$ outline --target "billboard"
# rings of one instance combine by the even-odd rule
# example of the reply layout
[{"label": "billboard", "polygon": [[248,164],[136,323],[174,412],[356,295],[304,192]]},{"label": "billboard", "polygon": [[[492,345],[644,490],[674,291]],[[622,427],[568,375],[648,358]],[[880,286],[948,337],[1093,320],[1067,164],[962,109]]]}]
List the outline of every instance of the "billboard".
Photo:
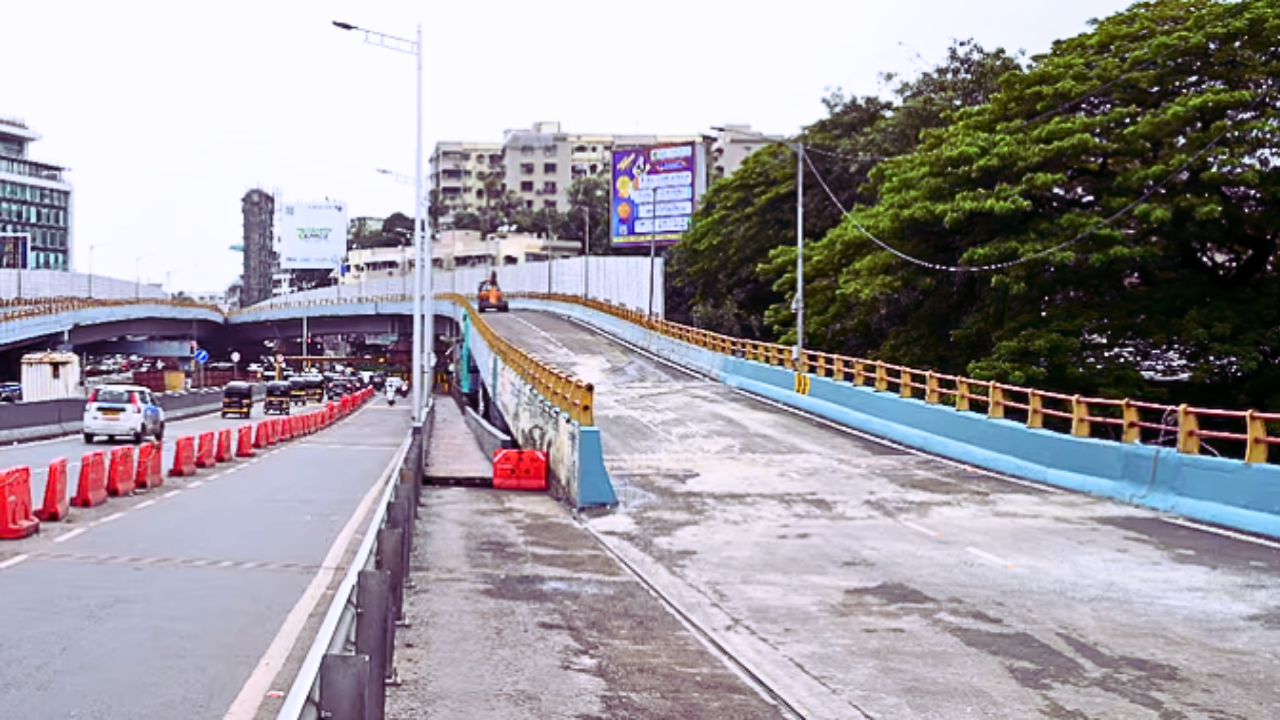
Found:
[{"label": "billboard", "polygon": [[668,245],[677,242],[689,227],[697,200],[705,189],[704,146],[699,143],[680,144],[623,149],[615,149],[612,154],[611,240],[614,247],[633,247],[651,244]]},{"label": "billboard", "polygon": [[345,203],[288,203],[281,208],[278,218],[278,230],[276,251],[279,255],[281,269],[333,269],[339,267],[346,253],[347,237],[347,220]]}]

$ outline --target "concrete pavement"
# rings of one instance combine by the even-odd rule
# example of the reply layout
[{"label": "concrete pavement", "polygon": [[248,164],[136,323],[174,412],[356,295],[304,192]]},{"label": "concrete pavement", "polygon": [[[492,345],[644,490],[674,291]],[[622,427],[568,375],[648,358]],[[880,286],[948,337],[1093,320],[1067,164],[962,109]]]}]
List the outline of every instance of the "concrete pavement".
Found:
[{"label": "concrete pavement", "polygon": [[587,524],[606,544],[768,683],[812,718],[1240,718],[1280,717],[1280,630],[1274,598],[1280,597],[1280,543],[1220,535],[1141,509],[1000,478],[881,443],[780,410],[714,382],[673,369],[554,316],[517,312],[486,318],[505,338],[594,384],[605,458],[622,503],[616,511],[593,515]]}]

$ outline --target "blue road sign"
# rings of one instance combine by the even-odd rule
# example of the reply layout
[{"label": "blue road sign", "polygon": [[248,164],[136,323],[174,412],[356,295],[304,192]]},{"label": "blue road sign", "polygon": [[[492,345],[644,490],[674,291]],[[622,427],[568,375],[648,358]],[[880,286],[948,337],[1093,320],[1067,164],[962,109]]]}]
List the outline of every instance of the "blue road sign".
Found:
[{"label": "blue road sign", "polygon": [[195,353],[195,358],[198,363],[202,364],[206,363],[209,359],[209,355],[207,350],[201,349]]}]

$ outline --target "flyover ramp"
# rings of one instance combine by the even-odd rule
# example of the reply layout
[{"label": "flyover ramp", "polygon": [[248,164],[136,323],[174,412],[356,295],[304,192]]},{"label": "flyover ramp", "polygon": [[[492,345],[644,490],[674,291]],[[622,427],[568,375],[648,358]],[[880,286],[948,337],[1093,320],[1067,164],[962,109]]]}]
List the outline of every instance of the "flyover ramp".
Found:
[{"label": "flyover ramp", "polygon": [[605,460],[620,497],[616,512],[585,515],[586,527],[670,602],[811,718],[1197,717],[1268,718],[1280,713],[1274,689],[1280,682],[1280,661],[1270,649],[1280,643],[1274,600],[1280,590],[1280,545],[1243,536],[1224,538],[1155,512],[980,472],[798,415],[710,380],[680,371],[555,315],[515,311],[485,318],[504,338],[596,385],[595,422],[602,432]]},{"label": "flyover ramp", "polygon": [[[409,429],[408,409],[369,406],[328,429],[281,445],[259,449],[255,458],[221,465],[188,478],[167,478],[163,487],[85,511],[73,507],[72,523],[46,523],[38,536],[0,546],[0,708],[20,709],[22,718],[115,717],[163,720],[175,718],[223,718],[304,592],[320,574],[327,554],[394,458]],[[272,687],[288,687],[290,678],[282,675]]]}]

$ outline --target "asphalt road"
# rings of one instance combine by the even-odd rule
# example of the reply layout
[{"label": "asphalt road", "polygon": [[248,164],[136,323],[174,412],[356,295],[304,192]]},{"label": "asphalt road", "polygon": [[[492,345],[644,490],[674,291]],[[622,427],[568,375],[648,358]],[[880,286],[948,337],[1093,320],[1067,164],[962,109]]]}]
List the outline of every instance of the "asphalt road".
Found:
[{"label": "asphalt road", "polygon": [[1143,509],[1001,478],[877,442],[789,413],[711,381],[670,368],[562,319],[534,312],[485,317],[507,339],[596,384],[595,415],[621,506],[588,520],[588,527],[711,634],[811,718],[1161,718],[1248,719],[1280,716],[1280,543],[1222,536]]},{"label": "asphalt road", "polygon": [[[374,403],[325,431],[260,451],[258,457],[199,471],[195,478],[167,479],[164,487],[86,510],[74,509],[70,523],[46,523],[38,537],[0,544],[0,716],[31,718],[222,718],[310,582],[338,535],[391,461],[409,426],[407,410]],[[5,462],[48,456],[83,447],[79,439],[4,450]],[[174,436],[241,422],[212,416],[173,424],[167,434]],[[289,677],[272,686],[287,689]]]}]

